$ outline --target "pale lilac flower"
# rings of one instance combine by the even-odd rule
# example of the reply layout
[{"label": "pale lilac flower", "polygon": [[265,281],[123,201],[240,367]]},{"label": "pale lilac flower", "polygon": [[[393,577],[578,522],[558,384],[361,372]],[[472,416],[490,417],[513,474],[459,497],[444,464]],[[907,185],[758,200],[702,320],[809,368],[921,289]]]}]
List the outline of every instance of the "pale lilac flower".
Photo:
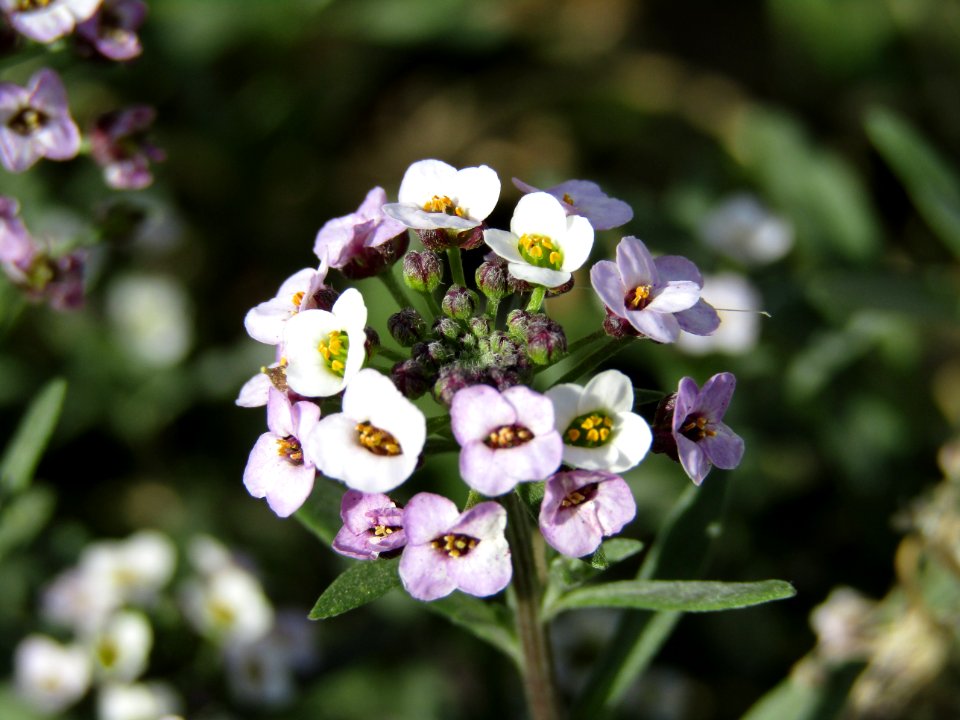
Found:
[{"label": "pale lilac flower", "polygon": [[91,156],[103,169],[106,184],[111,188],[138,190],[149,186],[153,180],[150,163],[166,160],[166,153],[146,138],[157,114],[151,106],[140,105],[106,113],[96,119],[90,133]]},{"label": "pale lilac flower", "polygon": [[677,393],[661,403],[655,422],[656,435],[654,451],[667,454],[680,462],[684,470],[696,485],[700,485],[712,466],[731,470],[740,463],[744,450],[743,440],[721,421],[734,392],[736,380],[732,373],[725,372],[714,375],[700,389],[691,377],[681,378]]},{"label": "pale lilac flower", "polygon": [[646,421],[633,411],[634,393],[631,378],[616,370],[608,370],[598,374],[584,386],[565,384],[554,386],[545,393],[554,405],[555,425],[563,440],[563,461],[571,466],[588,470],[604,470],[615,473],[625,471],[637,465],[645,456],[652,442],[652,432]]},{"label": "pale lilac flower", "polygon": [[0,161],[10,172],[21,172],[29,168],[41,157],[57,160],[67,160],[77,155],[81,139],[79,130],[69,113],[65,89],[59,77],[54,71],[44,68],[35,73],[24,88],[11,83],[0,83]]},{"label": "pale lilac flower", "polygon": [[340,515],[344,524],[332,542],[332,548],[342,555],[361,560],[375,560],[381,554],[400,549],[406,544],[406,535],[403,525],[403,511],[385,494],[367,494],[349,489],[342,498]]},{"label": "pale lilac flower", "polygon": [[140,55],[143,49],[137,31],[146,19],[147,5],[141,0],[103,0],[102,6],[92,17],[77,26],[77,34],[88,42],[103,56],[116,61],[130,60]]},{"label": "pale lilac flower", "polygon": [[772,213],[754,196],[746,193],[739,193],[726,199],[704,217],[699,227],[699,233],[704,243],[734,259],[753,265],[767,264],[784,257],[792,248],[794,241],[794,229],[788,221]]},{"label": "pale lilac flower", "polygon": [[279,517],[288,517],[302,505],[312,490],[315,477],[315,466],[305,458],[302,442],[316,427],[320,417],[320,407],[309,401],[292,403],[286,395],[271,387],[268,392],[267,414],[269,431],[259,437],[250,453],[243,477],[244,486],[253,497],[266,498],[269,506]]},{"label": "pale lilac flower", "polygon": [[[327,267],[322,263],[318,269],[304,268],[293,274],[282,283],[275,297],[256,306],[247,313],[244,320],[245,329],[252,338],[260,342],[271,345],[277,345],[281,343],[285,322],[302,310],[318,309],[318,298],[330,291],[325,285]],[[326,311],[331,307],[324,307]]]},{"label": "pale lilac flower", "polygon": [[340,480],[353,489],[368,493],[386,492],[402,484],[414,471],[426,439],[426,421],[422,412],[399,392],[389,378],[370,368],[358,372],[344,392],[341,412],[323,418],[312,432],[303,438],[305,456],[326,476]]},{"label": "pale lilac flower", "polygon": [[620,475],[598,471],[575,470],[567,472],[559,472],[546,481],[539,519],[539,526],[546,541],[554,548],[565,555],[579,557],[593,553],[599,546],[603,537],[617,534],[636,515],[636,505],[630,488]]},{"label": "pale lilac flower", "polygon": [[90,18],[100,5],[102,0],[0,0],[0,8],[7,16],[11,25],[19,32],[29,38],[42,43],[49,43],[72,32],[76,24]]},{"label": "pale lilac flower", "polygon": [[362,366],[365,356],[367,308],[359,291],[350,287],[342,293],[329,311],[318,309],[301,310],[284,323],[283,346],[287,362],[286,377],[289,388],[306,397],[325,397],[337,394],[353,379]]},{"label": "pale lilac flower", "polygon": [[0,260],[8,274],[15,282],[19,279],[24,280],[38,252],[37,247],[19,216],[20,207],[19,203],[15,198],[0,196]]},{"label": "pale lilac flower", "polygon": [[383,208],[387,199],[386,191],[378,186],[369,191],[357,212],[328,221],[318,232],[314,246],[314,252],[323,264],[339,269],[348,277],[356,279],[374,275],[387,268],[405,252],[409,243],[409,236],[406,225],[384,214]]},{"label": "pale lilac flower", "polygon": [[407,170],[401,182],[398,194],[398,202],[384,205],[383,212],[408,227],[418,230],[451,230],[459,232],[471,229],[481,224],[493,210],[498,200],[501,186],[496,172],[487,166],[471,167],[459,170],[440,160],[428,159],[413,163]]},{"label": "pale lilac flower", "polygon": [[[583,180],[569,180],[550,188],[542,190],[560,201],[568,215],[577,215],[585,217],[591,224],[595,230],[606,230],[624,225],[632,219],[633,211],[626,202],[607,196],[595,182]],[[541,190],[514,177],[513,184],[524,193],[540,192]]]},{"label": "pale lilac flower", "polygon": [[642,241],[634,237],[626,237],[617,245],[617,262],[599,261],[591,269],[591,282],[600,299],[613,314],[628,321],[637,332],[661,343],[675,343],[681,330],[700,335],[710,334],[719,326],[719,319],[713,307],[701,299],[702,278],[699,271],[691,261],[679,256],[664,256],[654,259]]},{"label": "pale lilac flower", "polygon": [[563,454],[563,441],[554,426],[554,408],[549,398],[518,384],[501,392],[487,385],[474,385],[460,390],[454,395],[451,407],[451,425],[453,433],[461,447],[459,466],[461,476],[470,487],[488,496],[501,495],[513,489],[517,483],[544,480],[559,467]]},{"label": "pale lilac flower", "polygon": [[87,654],[83,648],[75,645],[62,645],[53,639],[43,635],[30,635],[20,642],[14,653],[14,681],[17,692],[32,708],[47,714],[59,713],[79,700],[89,689],[91,677],[91,665]]},{"label": "pale lilac flower", "polygon": [[508,262],[508,271],[512,277],[550,289],[570,281],[573,271],[581,267],[590,255],[594,239],[594,229],[586,218],[576,215],[568,216],[559,200],[543,191],[522,196],[516,206],[509,231],[490,229],[484,230],[484,240],[494,252]]},{"label": "pale lilac flower", "polygon": [[399,574],[405,589],[415,600],[430,601],[443,597],[458,589],[471,595],[485,597],[501,591],[508,585],[512,576],[510,549],[505,537],[506,512],[498,503],[491,501],[479,503],[461,514],[453,502],[442,496],[430,493],[419,493],[413,497],[405,508],[404,515],[407,544],[400,559]]}]

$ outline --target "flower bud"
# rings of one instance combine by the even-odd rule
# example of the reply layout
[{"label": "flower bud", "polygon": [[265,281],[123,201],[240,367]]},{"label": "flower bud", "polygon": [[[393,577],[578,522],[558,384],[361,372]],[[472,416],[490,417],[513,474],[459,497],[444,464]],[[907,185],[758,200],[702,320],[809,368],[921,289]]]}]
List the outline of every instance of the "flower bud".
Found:
[{"label": "flower bud", "polygon": [[403,395],[409,399],[415,399],[423,395],[434,384],[436,375],[433,371],[417,359],[408,359],[395,364],[391,371],[391,378],[394,384]]},{"label": "flower bud", "polygon": [[511,291],[509,285],[509,275],[506,261],[498,257],[482,263],[477,269],[475,277],[477,287],[485,296],[494,300],[499,300],[509,295]]},{"label": "flower bud", "polygon": [[342,274],[349,279],[361,279],[371,277],[388,270],[398,260],[403,256],[409,246],[410,239],[409,234],[406,230],[396,236],[376,246],[370,247],[365,247],[359,252],[346,264],[339,268]]},{"label": "flower bud", "polygon": [[375,354],[380,345],[380,341],[379,336],[376,330],[370,326],[366,326],[364,330],[366,337],[364,345],[364,348],[367,360],[370,360]]},{"label": "flower bud", "polygon": [[440,317],[435,321],[432,329],[436,336],[452,341],[456,341],[459,337],[462,331],[461,325],[449,317]]},{"label": "flower bud", "polygon": [[453,397],[460,389],[477,384],[482,381],[479,372],[473,369],[469,369],[457,364],[453,364],[442,368],[433,387],[433,395],[436,400],[448,406],[452,403]]},{"label": "flower bud", "polygon": [[489,317],[481,316],[477,316],[469,319],[469,323],[470,332],[475,336],[479,338],[487,337],[491,330]]},{"label": "flower bud", "polygon": [[618,316],[605,307],[606,315],[602,324],[602,328],[608,336],[619,339],[630,336],[638,336],[639,334],[630,324],[627,320]]},{"label": "flower bud", "polygon": [[516,309],[509,312],[505,320],[507,329],[511,337],[521,341],[525,341],[528,327],[534,315],[522,309]]},{"label": "flower bud", "polygon": [[312,294],[313,300],[316,308],[330,312],[334,304],[339,297],[339,292],[333,288],[322,286]]},{"label": "flower bud", "polygon": [[448,317],[458,320],[466,320],[473,315],[477,307],[479,300],[478,294],[467,288],[457,285],[451,285],[444,297],[442,301],[442,310]]},{"label": "flower bud", "polygon": [[554,363],[566,354],[567,348],[567,339],[560,325],[552,321],[546,323],[538,323],[530,328],[528,332],[526,350],[528,358],[538,365],[546,365]]},{"label": "flower bud", "polygon": [[661,400],[655,412],[654,420],[651,426],[653,433],[653,440],[650,452],[665,454],[675,461],[679,461],[677,442],[672,429],[677,393],[672,393]]},{"label": "flower bud", "polygon": [[558,286],[551,288],[547,288],[546,297],[555,297],[566,293],[573,289],[575,283],[573,275],[568,281]]},{"label": "flower bud", "polygon": [[423,252],[417,251],[411,251],[403,258],[402,271],[403,279],[407,286],[418,292],[432,292],[439,284],[443,275],[443,267],[437,255],[433,252],[427,251]]},{"label": "flower bud", "polygon": [[426,325],[423,319],[415,309],[407,307],[390,316],[387,321],[387,326],[391,336],[400,345],[404,347],[410,347],[423,338],[426,331]]}]

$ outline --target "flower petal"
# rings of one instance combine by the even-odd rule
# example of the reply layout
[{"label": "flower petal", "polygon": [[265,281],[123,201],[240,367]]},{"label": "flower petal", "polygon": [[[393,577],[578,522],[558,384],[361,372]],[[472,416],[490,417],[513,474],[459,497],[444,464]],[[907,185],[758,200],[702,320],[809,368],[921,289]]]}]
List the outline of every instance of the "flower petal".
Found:
[{"label": "flower petal", "polygon": [[524,261],[518,250],[519,238],[511,232],[502,230],[492,229],[486,229],[484,232],[484,242],[499,256],[511,262],[518,263],[523,263]]},{"label": "flower petal", "polygon": [[629,377],[620,371],[611,369],[597,374],[587,384],[584,388],[578,404],[578,415],[599,410],[605,410],[612,413],[633,410],[634,396],[633,384]]},{"label": "flower petal", "polygon": [[514,211],[511,222],[510,230],[519,237],[528,234],[542,235],[558,241],[564,237],[567,231],[567,218],[566,213],[558,200],[549,194],[541,192],[527,194],[520,198]]},{"label": "flower petal", "polygon": [[629,236],[623,238],[616,248],[617,264],[624,288],[629,289],[646,285],[655,286],[660,278],[653,259],[645,244],[636,237]]},{"label": "flower petal", "polygon": [[561,267],[563,271],[571,272],[580,268],[587,260],[592,250],[594,239],[594,228],[586,218],[578,215],[567,217],[567,227],[560,243],[563,254],[563,261]]},{"label": "flower petal", "polygon": [[714,435],[705,437],[700,443],[701,447],[712,464],[719,468],[729,470],[736,468],[741,461],[744,451],[744,441],[727,426],[721,423],[711,425]]},{"label": "flower petal", "polygon": [[626,310],[625,301],[626,289],[622,281],[617,264],[610,261],[598,261],[591,269],[590,274],[591,284],[603,303],[613,312],[620,317],[626,317]]},{"label": "flower petal", "polygon": [[676,313],[675,316],[682,330],[693,335],[704,336],[712,334],[719,328],[721,320],[715,308],[701,298],[693,307]]},{"label": "flower petal", "polygon": [[487,438],[488,434],[497,428],[515,423],[518,417],[513,405],[503,398],[495,388],[485,385],[474,385],[458,391],[454,396],[451,405],[451,426],[454,436],[460,445],[473,441],[481,441]]}]

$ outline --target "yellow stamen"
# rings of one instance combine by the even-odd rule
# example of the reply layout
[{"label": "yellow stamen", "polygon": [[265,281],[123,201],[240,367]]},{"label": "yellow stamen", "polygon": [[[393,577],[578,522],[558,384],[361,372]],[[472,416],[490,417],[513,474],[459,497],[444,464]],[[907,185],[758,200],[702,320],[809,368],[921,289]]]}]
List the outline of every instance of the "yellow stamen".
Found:
[{"label": "yellow stamen", "polygon": [[305,294],[304,291],[299,291],[292,296],[292,303],[298,310],[302,302]]},{"label": "yellow stamen", "polygon": [[358,441],[360,445],[372,453],[379,456],[396,456],[402,454],[402,449],[398,440],[388,431],[376,427],[367,422],[361,422],[355,426],[358,436]]}]

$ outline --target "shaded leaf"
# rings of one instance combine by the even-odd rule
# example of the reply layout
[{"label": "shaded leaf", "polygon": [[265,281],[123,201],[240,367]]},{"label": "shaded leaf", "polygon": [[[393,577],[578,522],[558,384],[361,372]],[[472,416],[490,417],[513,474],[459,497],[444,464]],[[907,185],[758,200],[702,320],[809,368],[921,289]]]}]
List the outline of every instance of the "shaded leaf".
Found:
[{"label": "shaded leaf", "polygon": [[56,498],[54,493],[46,488],[34,487],[17,496],[6,505],[0,515],[0,558],[18,546],[27,543],[43,530],[52,515]]},{"label": "shaded leaf", "polygon": [[359,561],[352,565],[332,582],[322,594],[309,614],[309,618],[314,620],[331,618],[366,604],[381,597],[391,590],[402,585],[398,573],[399,559]]},{"label": "shaded leaf", "polygon": [[431,602],[422,604],[423,607],[444,617],[453,623],[468,630],[479,638],[489,643],[503,652],[521,668],[522,659],[519,645],[514,627],[511,613],[500,603],[485,601],[459,592],[455,592],[447,597]]},{"label": "shaded leaf", "polygon": [[51,381],[41,390],[30,405],[7,446],[0,464],[0,488],[9,493],[20,492],[28,486],[61,413],[67,385],[66,381],[58,378]]}]

